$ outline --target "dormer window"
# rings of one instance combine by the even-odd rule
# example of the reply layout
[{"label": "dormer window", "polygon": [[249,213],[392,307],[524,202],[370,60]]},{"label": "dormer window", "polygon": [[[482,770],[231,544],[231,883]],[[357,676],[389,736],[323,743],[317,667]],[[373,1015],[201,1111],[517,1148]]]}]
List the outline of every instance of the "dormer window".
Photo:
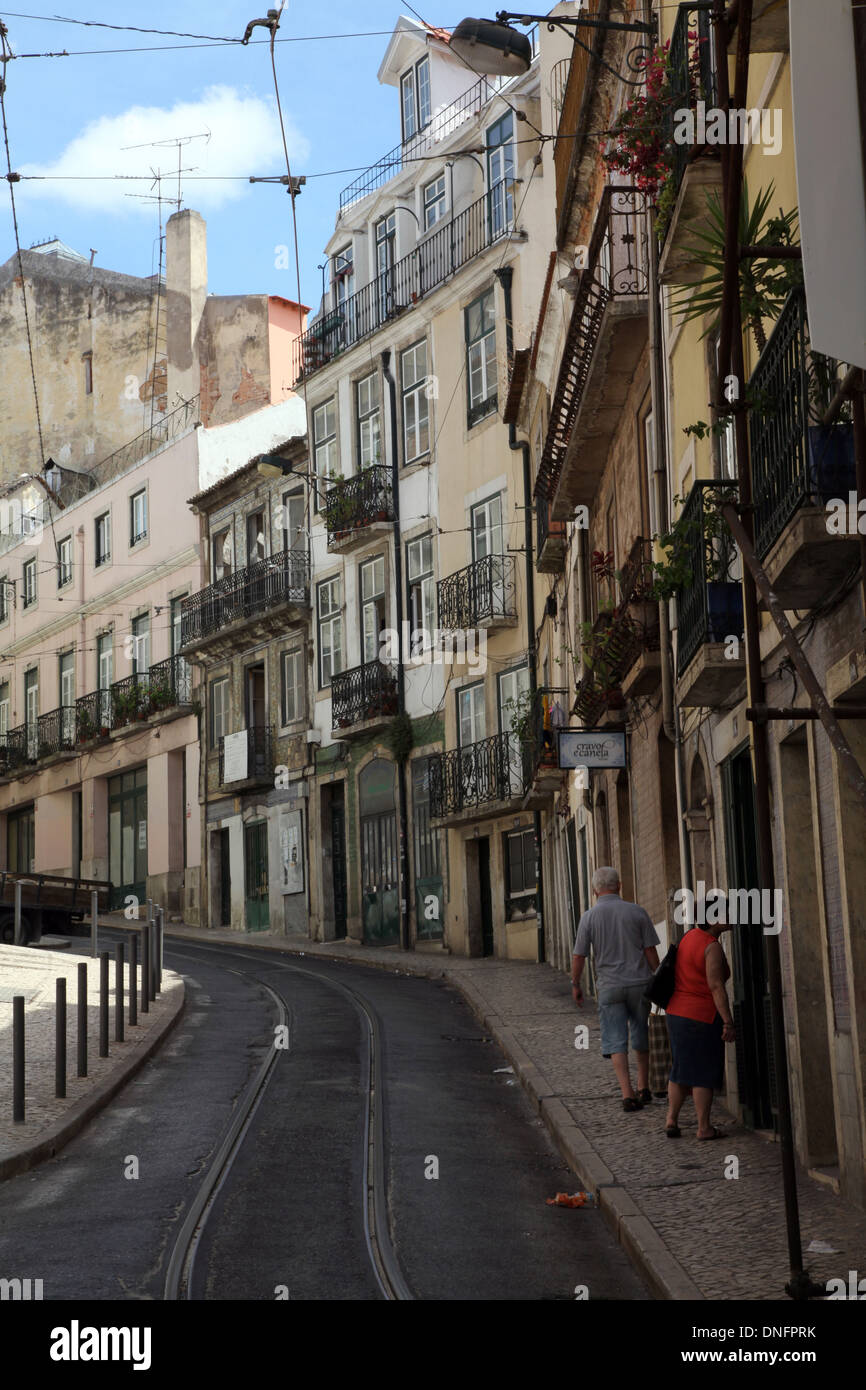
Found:
[{"label": "dormer window", "polygon": [[431,116],[429,58],[425,56],[412,66],[401,78],[401,104],[403,139],[404,143],[412,138],[429,123]]}]

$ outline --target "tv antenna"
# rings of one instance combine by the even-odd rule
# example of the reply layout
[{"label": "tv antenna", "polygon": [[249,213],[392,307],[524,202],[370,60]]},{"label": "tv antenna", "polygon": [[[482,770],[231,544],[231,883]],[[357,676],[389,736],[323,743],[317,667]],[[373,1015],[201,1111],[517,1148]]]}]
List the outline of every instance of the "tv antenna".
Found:
[{"label": "tv antenna", "polygon": [[181,162],[182,156],[181,152],[183,148],[195,140],[202,139],[209,143],[212,133],[208,129],[206,132],[156,141],[120,148],[127,150],[146,148],[163,148],[169,146],[175,146],[177,150],[177,198],[165,201],[176,202],[176,211],[181,211],[182,199],[182,172],[193,172],[198,166],[188,166],[182,169]]}]

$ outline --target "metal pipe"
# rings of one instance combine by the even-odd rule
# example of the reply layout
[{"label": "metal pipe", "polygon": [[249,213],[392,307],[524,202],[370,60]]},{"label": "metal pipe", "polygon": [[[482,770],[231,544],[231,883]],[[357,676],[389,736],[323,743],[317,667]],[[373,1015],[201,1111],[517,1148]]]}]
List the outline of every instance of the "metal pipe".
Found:
[{"label": "metal pipe", "polygon": [[55,1098],[66,1098],[66,1069],[67,1063],[66,1042],[67,1015],[66,982],[65,977],[57,977],[55,996]]},{"label": "metal pipe", "polygon": [[138,970],[138,934],[134,929],[130,935],[130,959],[129,982],[129,1020],[130,1026],[137,1026],[138,1020],[137,1010]]},{"label": "metal pipe", "polygon": [[100,991],[99,1014],[99,1057],[109,1057],[109,952],[100,952]]},{"label": "metal pipe", "polygon": [[[396,627],[402,643],[403,625],[403,581],[397,428],[396,383],[390,368],[391,350],[381,352],[382,368],[389,392],[391,447],[392,504],[394,515],[394,570]],[[397,760],[400,898],[400,945],[403,950],[410,950],[409,915],[409,899],[410,881],[408,855],[408,827],[406,773],[405,760]],[[398,715],[405,716],[405,681],[403,660],[397,662],[397,683]]]},{"label": "metal pipe", "polygon": [[25,997],[17,994],[13,999],[13,1123],[21,1123],[25,1122]]},{"label": "metal pipe", "polygon": [[98,908],[98,890],[92,890],[91,895],[91,955],[95,959],[97,955]]},{"label": "metal pipe", "polygon": [[77,973],[77,1076],[81,1078],[87,1076],[87,1054],[88,1048],[87,1025],[87,997],[88,987],[86,962],[79,962]]},{"label": "metal pipe", "polygon": [[141,1013],[145,1014],[149,1012],[150,992],[149,982],[150,978],[150,926],[146,920],[142,929],[142,942],[141,957],[142,961],[141,978]]},{"label": "metal pipe", "polygon": [[124,993],[124,946],[122,942],[117,942],[115,948],[115,1041],[123,1042],[124,1038],[124,1022],[123,1015]]},{"label": "metal pipe", "polygon": [[22,884],[20,880],[16,880],[14,886],[14,943],[17,947],[22,945]]}]

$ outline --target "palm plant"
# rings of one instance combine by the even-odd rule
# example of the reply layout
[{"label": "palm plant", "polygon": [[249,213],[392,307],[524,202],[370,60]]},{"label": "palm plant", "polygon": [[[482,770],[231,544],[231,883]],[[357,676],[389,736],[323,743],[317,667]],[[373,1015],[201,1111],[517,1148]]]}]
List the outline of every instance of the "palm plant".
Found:
[{"label": "palm plant", "polygon": [[[686,323],[710,315],[711,319],[702,337],[718,334],[722,307],[726,237],[724,208],[720,196],[714,192],[707,196],[707,226],[693,230],[695,240],[686,248],[707,271],[698,288],[691,285],[680,286],[673,293],[673,307]],[[776,320],[792,289],[803,282],[801,261],[768,257],[742,257],[739,272],[739,286],[743,320],[751,327],[759,354],[768,342],[762,320]],[[744,183],[740,207],[739,246],[798,246],[797,212],[779,210],[778,216],[766,216],[776,192],[774,183],[757,194],[754,204],[750,203],[748,185]]]}]

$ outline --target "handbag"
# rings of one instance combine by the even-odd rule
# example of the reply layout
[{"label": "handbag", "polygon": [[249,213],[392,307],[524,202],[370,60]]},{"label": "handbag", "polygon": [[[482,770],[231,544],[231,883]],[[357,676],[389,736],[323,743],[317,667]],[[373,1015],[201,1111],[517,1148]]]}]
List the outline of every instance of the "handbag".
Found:
[{"label": "handbag", "polygon": [[666,1095],[668,1082],[673,1062],[666,1017],[662,1012],[651,1012],[648,1019],[649,1033],[649,1088],[655,1095]]},{"label": "handbag", "polygon": [[673,943],[669,948],[664,958],[654,973],[644,993],[644,997],[654,1004],[662,1008],[666,1008],[675,990],[675,969],[677,949],[677,943]]}]

